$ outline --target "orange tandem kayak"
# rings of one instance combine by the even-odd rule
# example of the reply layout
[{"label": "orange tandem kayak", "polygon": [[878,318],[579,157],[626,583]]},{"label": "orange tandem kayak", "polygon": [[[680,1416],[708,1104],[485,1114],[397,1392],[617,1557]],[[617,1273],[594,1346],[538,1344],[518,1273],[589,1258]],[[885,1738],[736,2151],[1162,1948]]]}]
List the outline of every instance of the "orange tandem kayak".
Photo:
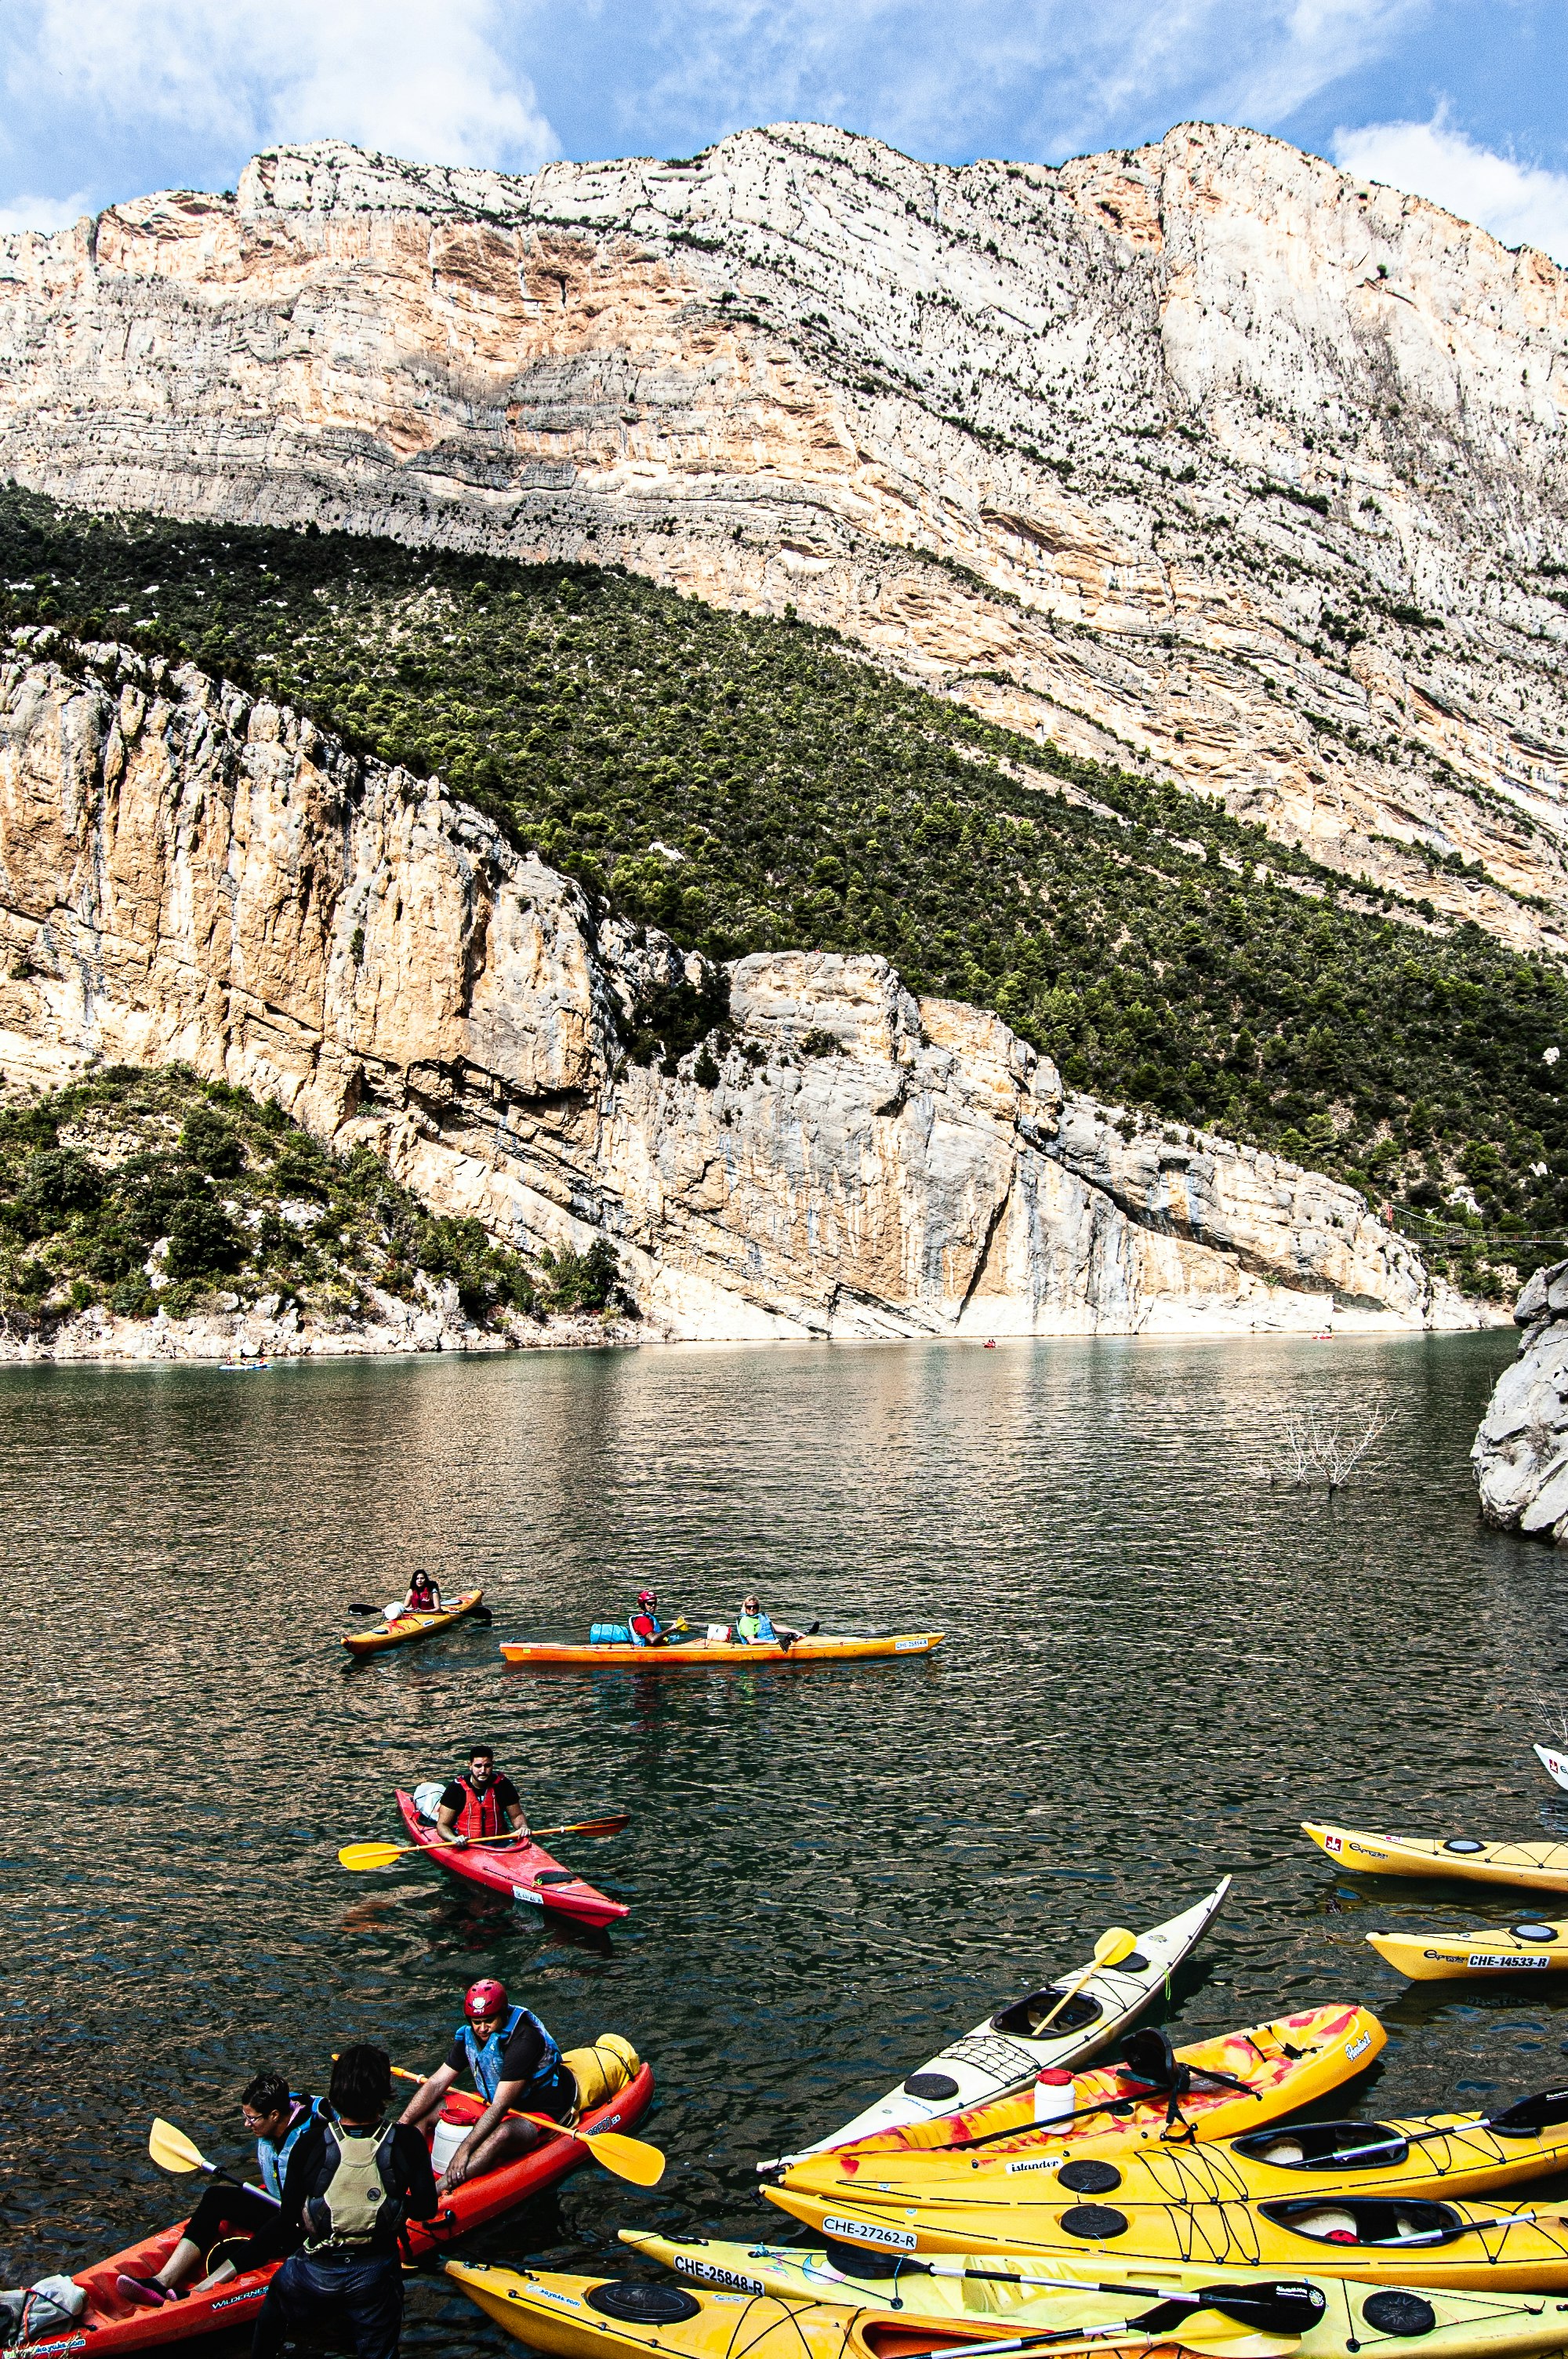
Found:
[{"label": "orange tandem kayak", "polygon": [[865,1659],[931,1655],[941,1643],[943,1633],[922,1633],[877,1637],[805,1636],[786,1647],[777,1643],[743,1644],[697,1637],[652,1646],[615,1642],[598,1644],[559,1644],[546,1642],[507,1642],[500,1649],[507,1662],[533,1668],[577,1668],[634,1667],[640,1670],[694,1669],[773,1665],[812,1667]]}]

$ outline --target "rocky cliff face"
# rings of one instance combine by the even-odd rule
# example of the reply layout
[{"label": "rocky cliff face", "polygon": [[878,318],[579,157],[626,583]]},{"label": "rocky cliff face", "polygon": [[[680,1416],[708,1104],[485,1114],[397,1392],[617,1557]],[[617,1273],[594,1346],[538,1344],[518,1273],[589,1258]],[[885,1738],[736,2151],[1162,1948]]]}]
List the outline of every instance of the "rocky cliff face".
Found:
[{"label": "rocky cliff face", "polygon": [[519,555],[621,561],[725,605],[800,613],[833,624],[902,671],[1080,751],[1146,763],[1245,810],[1349,871],[1403,886],[1518,942],[1563,941],[1568,532],[1563,461],[1568,396],[1568,278],[1546,259],[1252,133],[1185,125],[1157,146],[1065,165],[934,168],[819,125],[741,133],[688,164],[556,165],[531,178],[413,168],[329,142],[256,158],[233,197],[168,193],[116,208],[57,236],[0,240],[0,468],[62,498],[184,515],[330,525]]},{"label": "rocky cliff face", "polygon": [[891,1335],[1308,1328],[1327,1317],[1395,1327],[1468,1321],[1351,1190],[1213,1137],[1148,1130],[1062,1090],[1056,1072],[990,1015],[909,995],[882,960],[798,953],[747,958],[733,970],[716,1073],[692,1051],[673,1076],[629,1063],[621,1043],[630,1013],[687,972],[666,940],[594,916],[578,886],[511,848],[491,824],[431,782],[353,759],[297,715],[106,646],[73,657],[47,632],[21,633],[0,669],[0,1061],[8,1081],[56,1085],[92,1060],[189,1063],[272,1097],[341,1151],[363,1139],[437,1209],[478,1215],[495,1236],[525,1247],[613,1240],[654,1332],[677,1336]]},{"label": "rocky cliff face", "polygon": [[1568,1540],[1568,1262],[1535,1272],[1520,1293],[1513,1318],[1524,1331],[1518,1357],[1498,1383],[1472,1451],[1484,1518],[1494,1525],[1560,1543]]}]

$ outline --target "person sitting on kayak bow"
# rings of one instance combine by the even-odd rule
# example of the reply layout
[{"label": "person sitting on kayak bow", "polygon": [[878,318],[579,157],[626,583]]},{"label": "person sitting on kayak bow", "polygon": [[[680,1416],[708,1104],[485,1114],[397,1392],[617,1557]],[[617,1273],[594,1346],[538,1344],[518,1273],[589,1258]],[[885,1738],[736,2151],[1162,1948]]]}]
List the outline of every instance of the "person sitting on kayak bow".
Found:
[{"label": "person sitting on kayak bow", "polygon": [[493,1838],[503,1833],[503,1821],[523,1839],[529,1833],[517,1790],[510,1778],[496,1771],[492,1749],[485,1745],[471,1748],[467,1770],[444,1788],[437,1814],[437,1840],[460,1848],[475,1838]]},{"label": "person sitting on kayak bow", "polygon": [[577,2084],[552,2034],[528,2008],[511,2005],[503,1984],[483,1977],[465,1992],[463,2017],[443,2064],[425,2082],[402,2115],[403,2123],[417,2126],[436,2112],[466,2064],[486,2108],[450,2160],[438,2184],[442,2194],[535,2146],[547,2133],[527,2120],[508,2117],[514,2113],[543,2114],[554,2121],[570,2122],[577,2107]]},{"label": "person sitting on kayak bow", "polygon": [[[154,2307],[182,2297],[186,2284],[227,2239],[249,2239],[243,2261],[248,2268],[285,2256],[302,2239],[283,2225],[283,2208],[288,2179],[297,2152],[304,2147],[307,2164],[315,2147],[310,2134],[322,2116],[322,2100],[294,2092],[276,2071],[261,2071],[253,2078],[241,2095],[241,2113],[247,2133],[254,2136],[262,2188],[219,2182],[205,2192],[169,2256],[156,2275],[120,2274],[117,2288],[137,2307]],[[237,2275],[235,2258],[225,2255],[203,2277],[200,2290]]]}]

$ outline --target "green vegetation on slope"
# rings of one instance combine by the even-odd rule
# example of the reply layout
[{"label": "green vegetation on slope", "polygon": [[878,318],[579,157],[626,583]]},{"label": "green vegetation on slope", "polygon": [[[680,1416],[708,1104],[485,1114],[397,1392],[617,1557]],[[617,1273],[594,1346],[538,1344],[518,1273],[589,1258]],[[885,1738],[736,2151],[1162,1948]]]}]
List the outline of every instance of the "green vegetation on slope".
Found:
[{"label": "green vegetation on slope", "polygon": [[618,1272],[609,1246],[545,1259],[538,1270],[488,1240],[478,1221],[431,1215],[368,1149],[338,1163],[276,1105],[176,1065],[150,1070],[114,1066],[45,1097],[0,1108],[0,1332],[23,1334],[96,1303],[134,1318],[249,1305],[269,1296],[333,1321],[377,1316],[368,1286],[417,1302],[418,1278],[456,1280],[465,1313],[482,1325],[507,1310],[604,1308]]},{"label": "green vegetation on slope", "polygon": [[[442,776],[556,864],[712,957],[790,945],[884,952],[914,987],[989,1006],[1060,1063],[1069,1083],[1279,1149],[1414,1208],[1441,1206],[1462,1180],[1480,1206],[1475,1228],[1559,1233],[1568,1216],[1568,1123],[1545,1051],[1563,1038],[1565,978],[1555,963],[1515,956],[1471,924],[1433,930],[1227,815],[1217,803],[1065,756],[896,681],[819,630],[724,614],[619,572],[412,551],[389,542],[81,516],[10,489],[0,493],[0,553],[11,621],[44,620],[177,653],[307,710],[356,747]],[[1455,1274],[1487,1282],[1473,1248]]]}]

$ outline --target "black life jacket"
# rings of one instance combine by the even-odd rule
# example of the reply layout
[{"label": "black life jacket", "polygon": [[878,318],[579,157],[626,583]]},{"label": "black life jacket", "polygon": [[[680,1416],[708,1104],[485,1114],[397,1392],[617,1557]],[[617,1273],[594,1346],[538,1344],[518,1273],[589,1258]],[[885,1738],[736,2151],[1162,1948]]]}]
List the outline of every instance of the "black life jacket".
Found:
[{"label": "black life jacket", "polygon": [[302,2207],[308,2254],[332,2250],[361,2254],[395,2252],[406,2223],[406,2207],[395,2189],[390,2154],[397,2125],[362,2136],[350,2135],[338,2122],[324,2124],[323,2155],[315,2175],[315,2186]]}]

